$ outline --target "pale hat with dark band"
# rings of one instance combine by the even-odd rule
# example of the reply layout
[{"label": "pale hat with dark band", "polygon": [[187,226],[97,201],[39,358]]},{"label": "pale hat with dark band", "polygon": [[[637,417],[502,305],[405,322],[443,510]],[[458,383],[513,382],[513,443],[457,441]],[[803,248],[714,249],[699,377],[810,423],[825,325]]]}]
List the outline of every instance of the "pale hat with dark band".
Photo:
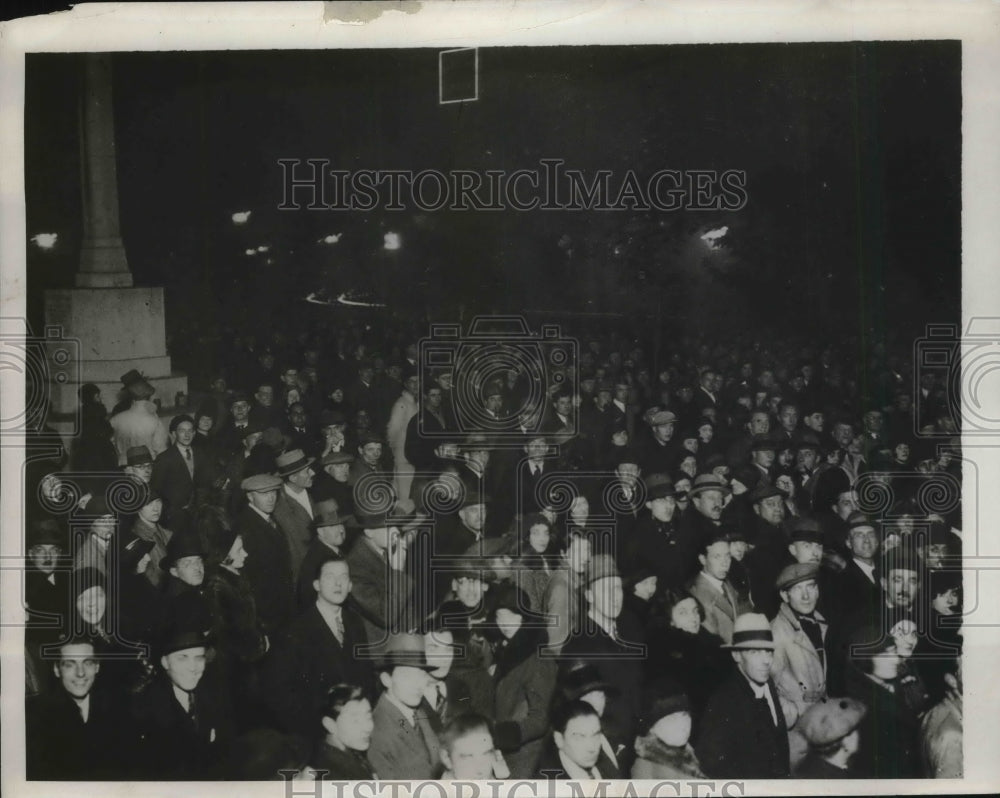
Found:
[{"label": "pale hat with dark band", "polygon": [[734,650],[763,649],[772,650],[776,649],[771,628],[765,615],[758,613],[744,613],[736,618],[731,644],[723,645],[722,648]]}]

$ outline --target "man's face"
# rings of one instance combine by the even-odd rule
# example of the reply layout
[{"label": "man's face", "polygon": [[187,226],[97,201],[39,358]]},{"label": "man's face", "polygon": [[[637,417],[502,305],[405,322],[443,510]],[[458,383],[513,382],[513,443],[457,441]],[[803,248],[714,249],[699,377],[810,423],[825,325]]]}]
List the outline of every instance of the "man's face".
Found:
[{"label": "man's face", "polygon": [[704,516],[714,521],[718,521],[721,517],[723,506],[723,495],[722,491],[716,490],[704,490],[692,498],[696,510]]},{"label": "man's face", "polygon": [[271,407],[274,399],[274,390],[272,386],[268,385],[261,385],[255,395],[255,396],[260,405],[267,407]]},{"label": "man's face", "polygon": [[863,526],[850,529],[848,537],[848,546],[853,555],[863,560],[869,561],[873,559],[879,547],[879,541],[874,527],[868,526]]},{"label": "man's face", "polygon": [[571,761],[580,767],[587,769],[594,767],[600,755],[602,744],[602,733],[600,720],[595,714],[574,718],[568,722],[564,733],[554,732],[554,738],[557,748]]},{"label": "man's face", "polygon": [[559,396],[555,402],[555,409],[557,413],[563,416],[569,416],[572,410],[573,401],[571,396]]},{"label": "man's face", "polygon": [[726,579],[731,565],[731,556],[728,541],[717,541],[707,548],[707,552],[699,555],[699,560],[707,574],[717,579],[722,580]]},{"label": "man's face", "polygon": [[502,407],[503,401],[502,396],[498,394],[491,394],[486,399],[485,406],[488,411],[497,415]]},{"label": "man's face", "polygon": [[376,465],[382,456],[382,444],[377,442],[369,442],[359,448],[359,452],[364,462],[370,465]]},{"label": "man's face", "polygon": [[779,422],[784,430],[788,432],[794,431],[798,422],[798,410],[793,406],[787,405],[780,408],[779,418]]},{"label": "man's face", "polygon": [[548,450],[545,438],[536,438],[529,441],[525,447],[525,452],[530,460],[540,460],[544,458]]},{"label": "man's face", "polygon": [[747,552],[749,547],[747,542],[742,540],[732,540],[729,544],[730,552],[732,559],[737,561],[742,562]]},{"label": "man's face", "polygon": [[186,584],[197,587],[203,583],[205,574],[203,558],[199,555],[193,555],[179,558],[170,569],[170,573]]},{"label": "man's face", "polygon": [[250,406],[248,402],[244,400],[240,400],[233,403],[231,407],[231,413],[236,423],[245,423],[248,418]]},{"label": "man's face", "polygon": [[824,414],[820,412],[814,412],[804,417],[804,425],[817,433],[822,433],[823,431],[825,420]]},{"label": "man's face", "polygon": [[431,387],[426,394],[426,402],[429,408],[433,410],[438,410],[441,406],[443,402],[443,394],[441,389],[437,387]]},{"label": "man's face", "polygon": [[113,515],[107,514],[96,519],[91,526],[91,530],[95,535],[103,540],[109,540],[114,535],[115,529],[115,519]]},{"label": "man's face", "polygon": [[633,463],[621,463],[616,468],[616,473],[621,483],[630,488],[634,489],[637,484],[641,471],[638,465]]},{"label": "man's face", "polygon": [[366,529],[364,532],[365,536],[378,548],[384,550],[391,550],[394,545],[398,542],[399,534],[397,527],[378,527],[380,528]]},{"label": "man's face", "polygon": [[349,480],[350,470],[350,463],[348,462],[331,464],[325,467],[328,474],[335,480],[341,483],[345,483]]},{"label": "man's face", "polygon": [[815,610],[819,597],[819,588],[816,579],[808,579],[780,592],[782,599],[788,603],[795,612],[805,615],[809,615]]},{"label": "man's face", "polygon": [[307,416],[304,407],[300,404],[294,404],[290,409],[289,414],[289,418],[293,426],[299,428],[304,428],[307,423]]},{"label": "man's face", "polygon": [[100,668],[100,663],[95,659],[93,645],[86,643],[64,645],[60,650],[61,658],[53,667],[56,676],[68,694],[76,699],[83,699],[90,693]]},{"label": "man's face", "polygon": [[53,574],[58,559],[61,554],[61,548],[55,544],[40,544],[32,547],[29,551],[29,557],[34,567],[43,574],[48,575]]},{"label": "man's face", "polygon": [[435,632],[429,632],[424,635],[426,660],[431,664],[438,666],[430,673],[435,679],[444,680],[450,672],[454,659],[455,653],[453,632],[446,630],[440,630]]},{"label": "man's face", "polygon": [[453,580],[452,587],[458,599],[465,607],[472,608],[477,608],[481,603],[485,587],[481,579],[467,576],[463,576]]},{"label": "man's face", "polygon": [[362,699],[349,702],[343,706],[337,719],[332,722],[337,739],[349,750],[362,751],[367,751],[370,745],[374,724],[371,706],[367,699]]},{"label": "man's face", "polygon": [[153,465],[151,462],[133,466],[126,466],[125,471],[139,479],[144,483],[148,484],[150,482],[153,470]]},{"label": "man's face", "polygon": [[363,383],[371,383],[373,379],[374,375],[374,369],[370,368],[366,368],[359,371],[359,377]]},{"label": "man's face", "polygon": [[626,384],[616,384],[614,391],[614,399],[622,403],[627,403],[629,392],[629,386]]},{"label": "man's face", "polygon": [[194,690],[198,685],[204,673],[207,661],[206,651],[203,645],[173,652],[162,657],[161,664],[173,684],[181,689],[189,692]]},{"label": "man's face", "polygon": [[672,495],[655,499],[647,503],[647,505],[653,517],[659,521],[665,523],[670,522],[676,509],[676,500]]},{"label": "man's face", "polygon": [[317,528],[317,535],[325,544],[338,548],[343,545],[346,539],[346,526],[342,523],[322,526]]},{"label": "man's face", "polygon": [[820,563],[822,559],[823,549],[822,544],[811,541],[800,541],[793,541],[789,546],[789,550],[796,562],[801,563],[812,563],[816,564]]},{"label": "man's face", "polygon": [[315,475],[315,471],[308,466],[292,474],[287,477],[288,482],[297,487],[304,489],[312,487]]},{"label": "man's face", "polygon": [[623,601],[623,587],[621,578],[616,576],[602,578],[592,582],[585,594],[588,601],[592,607],[597,613],[606,618],[617,618],[621,612]]},{"label": "man's face", "polygon": [[211,389],[214,393],[223,394],[227,391],[227,383],[226,379],[220,376],[212,380]]},{"label": "man's face", "polygon": [[266,491],[251,491],[247,493],[248,499],[251,504],[262,513],[269,515],[273,511],[277,501],[278,493],[278,489],[273,489]]},{"label": "man's face", "polygon": [[802,470],[809,471],[814,470],[817,464],[818,456],[816,450],[808,449],[799,449],[796,455],[797,467]]},{"label": "man's face", "polygon": [[714,427],[710,424],[705,423],[699,426],[697,431],[699,435],[701,442],[706,443],[706,444],[711,442],[714,436]]},{"label": "man's face", "polygon": [[880,411],[870,411],[865,414],[863,419],[865,428],[868,432],[879,432],[882,427],[882,415]]},{"label": "man's face", "polygon": [[841,519],[846,521],[850,514],[858,509],[857,496],[853,491],[847,491],[838,495],[837,501],[833,506],[833,510]]},{"label": "man's face", "polygon": [[948,555],[948,544],[934,543],[919,548],[918,552],[927,567],[933,569],[939,569],[944,567],[944,562]]},{"label": "man's face", "polygon": [[909,608],[914,604],[919,590],[919,575],[915,571],[900,569],[892,569],[887,576],[881,579],[882,587],[891,606],[904,609]]},{"label": "man's face", "polygon": [[776,453],[774,449],[757,449],[752,452],[752,459],[755,464],[767,469],[773,465],[775,459]]},{"label": "man's face", "polygon": [[770,430],[770,418],[767,413],[758,411],[752,414],[749,424],[749,430],[751,434],[767,434]]},{"label": "man's face", "polygon": [[772,496],[755,503],[754,508],[758,515],[766,522],[776,526],[781,524],[785,517],[785,506],[782,496]]},{"label": "man's face", "polygon": [[661,443],[666,443],[670,441],[673,436],[675,427],[675,422],[671,421],[663,424],[656,425],[652,428],[655,439]]},{"label": "man's face", "polygon": [[739,670],[749,679],[758,684],[766,684],[770,675],[770,669],[773,659],[773,651],[768,649],[746,649],[733,652],[734,659],[737,663]]},{"label": "man's face", "polygon": [[449,373],[443,373],[437,379],[438,383],[444,391],[451,391],[453,384],[453,374]]},{"label": "man's face", "polygon": [[698,607],[697,600],[692,597],[686,597],[674,605],[671,609],[671,626],[682,630],[692,634],[697,634],[701,624],[701,618]]},{"label": "man's face", "polygon": [[313,585],[320,599],[328,604],[340,606],[347,598],[351,589],[351,583],[348,563],[336,561],[324,565],[318,579],[314,580]]},{"label": "man's face", "polygon": [[486,515],[486,509],[484,505],[480,504],[474,504],[463,508],[459,512],[460,517],[465,525],[474,532],[480,532],[482,531]]},{"label": "man's face", "polygon": [[193,424],[187,421],[183,421],[175,428],[175,435],[178,443],[184,446],[190,446],[195,434],[195,429]]},{"label": "man's face", "polygon": [[485,727],[470,732],[454,740],[450,750],[442,750],[442,759],[451,772],[456,780],[486,780],[492,778],[495,758],[495,749],[492,737]]},{"label": "man's face", "polygon": [[288,368],[282,373],[281,378],[283,384],[290,388],[297,387],[298,370],[295,368]]},{"label": "man's face", "polygon": [[407,707],[415,708],[419,706],[423,697],[424,690],[430,677],[424,669],[408,666],[397,666],[389,673],[383,672],[381,676],[382,683],[389,691],[392,696]]},{"label": "man's face", "polygon": [[81,618],[86,622],[92,625],[97,625],[103,620],[106,609],[106,594],[103,587],[96,585],[83,591],[76,599],[76,606]]},{"label": "man's face", "polygon": [[419,378],[416,376],[411,376],[406,379],[403,384],[405,389],[413,396],[419,396]]},{"label": "man's face", "polygon": [[844,423],[838,423],[834,425],[831,435],[839,447],[846,450],[850,445],[854,437],[852,425]]}]

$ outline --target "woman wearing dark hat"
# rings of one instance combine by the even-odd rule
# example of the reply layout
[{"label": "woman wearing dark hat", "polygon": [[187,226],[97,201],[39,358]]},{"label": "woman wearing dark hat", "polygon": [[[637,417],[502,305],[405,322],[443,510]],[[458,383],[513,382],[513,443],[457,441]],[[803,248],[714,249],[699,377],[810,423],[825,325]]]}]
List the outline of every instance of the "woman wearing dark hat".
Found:
[{"label": "woman wearing dark hat", "polygon": [[708,698],[732,670],[732,659],[721,649],[722,639],[706,630],[702,624],[704,610],[696,599],[688,593],[671,591],[666,597],[667,618],[655,620],[647,635],[647,658],[645,664],[647,678],[653,679],[662,676],[672,677],[681,685],[691,704],[695,721],[699,718]]},{"label": "woman wearing dark hat", "polygon": [[111,542],[117,530],[118,522],[116,516],[108,505],[103,496],[98,494],[91,497],[83,510],[78,511],[78,515],[88,518],[90,522],[87,536],[77,550],[74,560],[74,569],[95,568],[103,574],[107,573]]},{"label": "woman wearing dark hat", "polygon": [[549,726],[549,713],[556,680],[556,666],[553,660],[540,658],[537,651],[548,642],[544,627],[525,625],[525,620],[538,621],[529,615],[529,600],[525,592],[512,585],[498,585],[488,596],[488,623],[495,625],[500,637],[494,652],[495,717],[499,720],[495,730],[494,739],[506,758],[512,778],[530,778],[534,773]]},{"label": "woman wearing dark hat", "polygon": [[850,659],[846,676],[846,690],[848,697],[859,700],[867,706],[868,712],[860,727],[861,747],[856,758],[859,772],[865,778],[916,778],[921,776],[919,756],[919,719],[908,705],[899,683],[902,658],[897,651],[896,641],[877,626],[865,624],[853,631],[848,640]]},{"label": "woman wearing dark hat", "polygon": [[692,726],[690,705],[679,684],[668,678],[658,680],[645,691],[635,744],[636,759],[630,773],[633,779],[705,779],[690,741]]},{"label": "woman wearing dark hat", "polygon": [[145,571],[145,578],[154,586],[160,587],[165,580],[165,572],[160,565],[167,552],[167,547],[173,535],[172,531],[159,524],[163,508],[163,500],[154,488],[150,488],[142,506],[131,520],[130,534],[152,544],[149,552],[151,561]]}]

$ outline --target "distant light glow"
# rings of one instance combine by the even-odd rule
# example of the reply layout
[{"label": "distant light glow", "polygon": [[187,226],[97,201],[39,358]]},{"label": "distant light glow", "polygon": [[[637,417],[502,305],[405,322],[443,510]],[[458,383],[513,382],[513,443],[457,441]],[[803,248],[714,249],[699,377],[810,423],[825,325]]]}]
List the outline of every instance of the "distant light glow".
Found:
[{"label": "distant light glow", "polygon": [[721,240],[728,232],[728,226],[725,226],[709,231],[700,236],[701,240],[711,249],[718,249],[721,245]]},{"label": "distant light glow", "polygon": [[397,250],[401,248],[401,239],[398,233],[393,232],[389,232],[384,235],[384,250]]},{"label": "distant light glow", "polygon": [[256,248],[257,252],[264,253],[269,251],[270,247],[267,245],[261,245]]},{"label": "distant light glow", "polygon": [[333,244],[339,242],[343,234],[330,234],[319,240],[317,243]]},{"label": "distant light glow", "polygon": [[252,248],[245,250],[245,254],[248,256],[254,256],[257,254],[257,250],[253,248]]},{"label": "distant light glow", "polygon": [[242,225],[247,223],[251,215],[251,211],[240,211],[232,214],[232,219],[233,223],[238,225]]},{"label": "distant light glow", "polygon": [[32,241],[41,249],[45,250],[52,249],[55,245],[59,235],[55,233],[40,233],[29,239]]},{"label": "distant light glow", "polygon": [[334,300],[320,299],[314,291],[305,297],[305,301],[312,304],[324,305],[329,306],[342,305],[354,307],[382,308],[387,306],[380,303],[371,303],[348,299],[346,292],[341,294]]}]

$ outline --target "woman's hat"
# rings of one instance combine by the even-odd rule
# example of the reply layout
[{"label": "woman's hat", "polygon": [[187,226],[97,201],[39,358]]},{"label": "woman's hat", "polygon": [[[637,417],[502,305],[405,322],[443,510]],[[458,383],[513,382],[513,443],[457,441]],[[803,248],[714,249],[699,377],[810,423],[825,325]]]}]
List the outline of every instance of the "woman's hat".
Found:
[{"label": "woman's hat", "polygon": [[690,702],[681,685],[669,677],[661,677],[646,687],[642,696],[643,701],[639,716],[638,733],[642,737],[649,733],[659,720],[672,714],[680,712],[690,712]]}]

